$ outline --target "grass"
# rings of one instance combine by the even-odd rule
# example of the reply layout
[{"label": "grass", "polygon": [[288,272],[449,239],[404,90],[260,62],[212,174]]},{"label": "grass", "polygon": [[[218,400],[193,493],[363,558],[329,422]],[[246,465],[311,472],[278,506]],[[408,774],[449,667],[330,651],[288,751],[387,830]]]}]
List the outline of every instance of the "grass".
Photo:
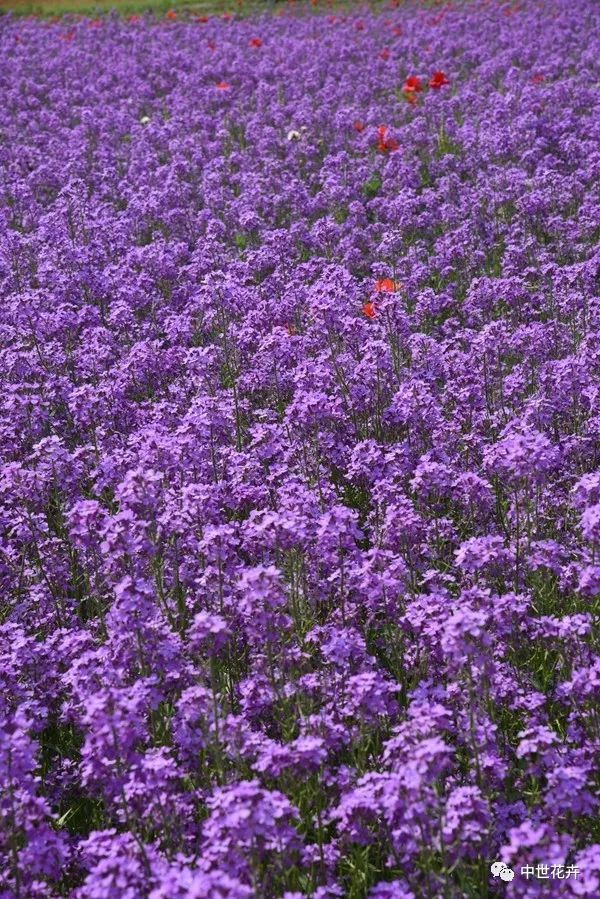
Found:
[{"label": "grass", "polygon": [[272,4],[258,0],[247,0],[241,3],[236,0],[178,0],[0,0],[0,12],[10,12],[21,15],[49,16],[54,15],[77,14],[88,16],[102,15],[114,10],[122,14],[145,13],[163,14],[170,10],[199,14],[212,15],[226,12],[237,13],[249,10],[268,9]]},{"label": "grass", "polygon": [[[390,0],[364,0],[358,3],[347,0],[278,0],[0,0],[0,13],[12,13],[17,15],[56,16],[77,14],[92,17],[109,13],[114,10],[124,15],[150,13],[161,16],[172,10],[183,14],[198,15],[217,15],[225,13],[240,15],[248,15],[285,8],[292,9],[296,8],[318,12],[328,11],[346,11],[350,8],[365,7],[382,10],[391,6]],[[441,0],[421,0],[422,5],[437,5]],[[400,0],[405,3],[411,0]]]},{"label": "grass", "polygon": [[[20,15],[50,16],[54,15],[77,14],[88,16],[102,15],[114,10],[123,14],[135,14],[150,13],[162,15],[171,10],[186,14],[203,15],[216,15],[226,13],[241,15],[270,11],[284,7],[306,6],[296,0],[239,0],[0,0],[0,14],[10,12]],[[347,0],[317,0],[317,4],[310,4],[318,9],[338,9],[349,6]],[[382,4],[370,2],[370,6]]]}]

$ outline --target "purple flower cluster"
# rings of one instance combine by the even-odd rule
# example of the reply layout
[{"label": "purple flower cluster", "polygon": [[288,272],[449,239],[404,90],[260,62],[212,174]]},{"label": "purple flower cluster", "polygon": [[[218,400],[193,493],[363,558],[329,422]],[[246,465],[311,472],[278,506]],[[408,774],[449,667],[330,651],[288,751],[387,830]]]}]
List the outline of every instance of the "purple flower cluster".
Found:
[{"label": "purple flower cluster", "polygon": [[[409,3],[383,12],[220,19],[34,21],[3,16],[0,30],[0,899],[290,899],[472,897],[599,896],[600,886],[600,248],[600,6],[592,0],[476,0],[432,8]],[[577,867],[580,876],[549,882],[519,876],[520,865]],[[489,872],[497,858],[517,872],[509,884]]]}]

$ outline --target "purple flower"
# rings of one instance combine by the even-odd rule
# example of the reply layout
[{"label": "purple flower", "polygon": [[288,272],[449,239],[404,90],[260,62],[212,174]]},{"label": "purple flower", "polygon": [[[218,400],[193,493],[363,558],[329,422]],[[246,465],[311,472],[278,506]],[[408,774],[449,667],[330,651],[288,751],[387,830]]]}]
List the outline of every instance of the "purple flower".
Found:
[{"label": "purple flower", "polygon": [[595,851],[600,685],[597,602],[600,591],[600,332],[598,14],[594,0],[522,2],[390,6],[382,17],[368,10],[200,18],[181,10],[166,17],[0,18],[0,608],[0,894],[7,899],[67,896],[125,899],[470,895],[505,887],[481,867],[481,859],[503,858],[517,873],[506,894],[532,897],[557,884],[520,876],[521,864],[581,864],[581,877],[562,880],[566,896],[599,893]]},{"label": "purple flower", "polygon": [[257,781],[242,781],[232,786],[217,789],[207,801],[209,816],[203,826],[204,845],[203,852],[203,863],[209,867],[222,866],[243,879],[250,876],[252,866],[259,866],[268,860],[272,871],[290,861],[300,842],[293,824],[298,813],[281,792],[262,789]]}]

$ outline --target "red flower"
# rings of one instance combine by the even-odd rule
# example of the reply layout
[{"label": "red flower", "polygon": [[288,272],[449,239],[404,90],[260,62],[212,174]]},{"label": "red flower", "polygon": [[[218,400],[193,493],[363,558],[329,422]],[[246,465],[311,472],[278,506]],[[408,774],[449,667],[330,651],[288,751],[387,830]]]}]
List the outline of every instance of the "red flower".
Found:
[{"label": "red flower", "polygon": [[391,152],[399,149],[399,142],[394,138],[387,136],[389,129],[387,126],[383,125],[378,128],[378,137],[377,148],[379,152]]},{"label": "red flower", "polygon": [[172,21],[177,19],[177,12],[173,10],[169,10],[166,14],[167,19]]},{"label": "red flower", "polygon": [[406,94],[411,94],[422,91],[423,87],[421,79],[417,76],[408,76],[405,81],[404,85],[403,90]]},{"label": "red flower", "polygon": [[232,87],[231,86],[228,82],[224,81],[221,81],[216,85],[217,89],[222,90],[228,90]]},{"label": "red flower", "polygon": [[256,48],[260,48],[263,44],[263,42],[261,38],[255,37],[250,40],[249,45],[252,47]]},{"label": "red flower", "polygon": [[358,21],[357,23],[356,21],[355,27],[357,31],[363,31],[365,26],[364,27],[364,23],[362,21]]},{"label": "red flower", "polygon": [[402,33],[402,28],[398,26],[396,26],[392,29],[392,33],[396,36],[401,36],[403,32]]},{"label": "red flower", "polygon": [[545,82],[545,76],[542,74],[536,74],[531,79],[534,84],[541,84]]},{"label": "red flower", "polygon": [[357,120],[355,120],[353,124],[354,129],[359,133],[363,131],[365,126],[364,125],[361,121]]},{"label": "red flower", "polygon": [[363,305],[363,313],[366,317],[371,318],[376,317],[376,310],[374,302],[369,301]]},{"label": "red flower", "polygon": [[376,292],[381,293],[387,293],[396,292],[400,286],[395,280],[388,278],[376,280],[375,287]]},{"label": "red flower", "polygon": [[136,23],[140,21],[140,16],[138,15],[129,15],[128,18],[128,22],[132,23],[132,24]]},{"label": "red flower", "polygon": [[226,12],[222,14],[221,18],[226,21],[230,21],[233,17],[231,13],[228,13]]},{"label": "red flower", "polygon": [[385,61],[389,60],[390,56],[390,52],[388,48],[384,48],[380,53],[379,55],[381,59]]},{"label": "red flower", "polygon": [[436,71],[432,76],[429,83],[429,86],[434,89],[440,89],[441,87],[450,83],[447,77],[444,72],[440,71]]},{"label": "red flower", "polygon": [[206,16],[196,16],[195,18],[194,16],[194,21],[204,24],[208,22],[210,17]]}]

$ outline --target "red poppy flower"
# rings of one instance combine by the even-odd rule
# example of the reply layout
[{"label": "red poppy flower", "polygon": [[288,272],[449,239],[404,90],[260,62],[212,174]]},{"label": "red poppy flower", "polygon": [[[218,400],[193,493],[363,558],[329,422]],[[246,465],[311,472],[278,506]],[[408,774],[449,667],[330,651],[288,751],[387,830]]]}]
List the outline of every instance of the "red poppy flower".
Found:
[{"label": "red poppy flower", "polygon": [[172,21],[177,19],[177,12],[173,10],[169,10],[166,14],[167,19]]},{"label": "red poppy flower", "polygon": [[263,42],[261,38],[255,37],[250,40],[249,45],[252,47],[256,48],[260,48],[263,44]]},{"label": "red poppy flower", "polygon": [[392,152],[399,149],[399,143],[394,137],[388,137],[389,127],[383,125],[378,128],[378,136],[377,149],[381,152]]},{"label": "red poppy flower", "polygon": [[545,76],[542,74],[536,74],[531,79],[534,84],[541,84],[545,82]]},{"label": "red poppy flower", "polygon": [[365,126],[364,125],[361,121],[357,120],[355,120],[353,124],[354,129],[359,133],[363,131]]},{"label": "red poppy flower", "polygon": [[380,53],[379,55],[381,59],[385,61],[389,60],[390,56],[390,52],[388,48],[384,48]]},{"label": "red poppy flower", "polygon": [[138,15],[129,15],[128,18],[128,22],[134,24],[134,23],[138,23],[140,20],[140,16]]},{"label": "red poppy flower", "polygon": [[224,81],[220,81],[216,86],[217,89],[222,90],[228,90],[232,87],[231,86],[228,82]]},{"label": "red poppy flower", "polygon": [[233,17],[231,13],[228,13],[226,12],[222,14],[221,18],[226,21],[230,21]]},{"label": "red poppy flower", "polygon": [[206,16],[196,16],[195,18],[194,16],[194,21],[204,24],[208,22],[210,17]]},{"label": "red poppy flower", "polygon": [[401,36],[403,32],[402,33],[402,28],[398,26],[396,26],[392,29],[392,33],[396,36]]},{"label": "red poppy flower", "polygon": [[376,292],[381,293],[387,293],[396,292],[399,288],[400,285],[392,279],[387,278],[377,280],[375,284],[375,288]]},{"label": "red poppy flower", "polygon": [[444,72],[440,71],[436,71],[432,76],[429,83],[429,86],[434,89],[440,89],[441,87],[450,83],[447,77]]},{"label": "red poppy flower", "polygon": [[369,301],[363,305],[363,313],[366,317],[371,318],[376,317],[376,310],[374,302]]},{"label": "red poppy flower", "polygon": [[403,91],[408,94],[419,92],[422,92],[423,86],[421,79],[417,76],[408,76],[405,81],[403,88]]}]

